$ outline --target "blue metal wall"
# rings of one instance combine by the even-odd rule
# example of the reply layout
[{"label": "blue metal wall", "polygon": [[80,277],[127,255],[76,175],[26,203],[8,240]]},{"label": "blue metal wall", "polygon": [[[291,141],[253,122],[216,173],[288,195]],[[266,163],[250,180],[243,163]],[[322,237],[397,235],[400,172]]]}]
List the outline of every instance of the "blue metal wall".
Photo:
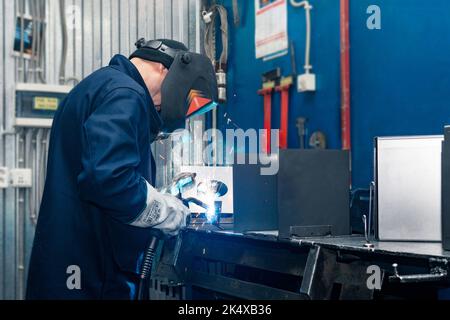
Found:
[{"label": "blue metal wall", "polygon": [[[350,0],[352,104],[353,187],[367,187],[372,178],[373,164],[373,137],[383,135],[441,134],[443,125],[450,122],[450,2],[446,0],[433,0],[425,3],[419,0]],[[312,63],[318,78],[318,89],[316,93],[300,94],[292,91],[290,108],[289,146],[295,148],[299,146],[295,119],[300,116],[308,118],[309,134],[319,129],[326,133],[330,148],[340,148],[340,61],[339,0],[310,0],[313,6],[312,17]],[[291,72],[289,55],[266,63],[255,59],[254,34],[254,1],[240,1],[244,24],[239,29],[232,28],[231,35],[229,86],[229,103],[223,108],[239,126],[245,129],[253,127],[262,128],[263,120],[263,100],[256,93],[261,84],[260,74],[280,65],[285,75]],[[288,6],[289,36],[295,43],[297,54],[297,67],[300,72],[304,63],[305,18],[303,10]],[[366,26],[368,15],[366,11],[369,5],[377,5],[381,8],[382,30],[369,30]],[[275,99],[273,126],[279,125],[279,94]],[[231,11],[231,0],[224,0],[223,4]]]}]

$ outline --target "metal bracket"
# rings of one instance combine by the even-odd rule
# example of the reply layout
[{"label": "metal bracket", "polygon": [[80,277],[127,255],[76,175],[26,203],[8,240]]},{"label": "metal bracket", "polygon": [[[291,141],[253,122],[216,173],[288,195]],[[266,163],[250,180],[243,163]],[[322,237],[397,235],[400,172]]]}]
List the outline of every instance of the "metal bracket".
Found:
[{"label": "metal bracket", "polygon": [[389,281],[395,283],[401,283],[405,284],[410,283],[419,283],[449,281],[448,270],[448,260],[442,259],[431,258],[429,260],[430,270],[430,274],[400,275],[398,269],[399,265],[395,263],[393,266],[394,271],[394,275],[389,277]]}]

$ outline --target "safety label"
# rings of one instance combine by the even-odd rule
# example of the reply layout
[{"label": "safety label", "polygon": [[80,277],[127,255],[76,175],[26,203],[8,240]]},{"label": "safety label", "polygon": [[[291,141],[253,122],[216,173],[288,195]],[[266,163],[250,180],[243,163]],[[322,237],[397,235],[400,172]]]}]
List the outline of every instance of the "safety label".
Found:
[{"label": "safety label", "polygon": [[55,111],[59,108],[58,107],[59,102],[57,98],[43,97],[35,97],[34,100],[34,109],[37,110]]},{"label": "safety label", "polygon": [[287,13],[287,0],[255,0],[255,35],[256,59],[263,58],[266,60],[272,59],[284,55],[288,53]]}]

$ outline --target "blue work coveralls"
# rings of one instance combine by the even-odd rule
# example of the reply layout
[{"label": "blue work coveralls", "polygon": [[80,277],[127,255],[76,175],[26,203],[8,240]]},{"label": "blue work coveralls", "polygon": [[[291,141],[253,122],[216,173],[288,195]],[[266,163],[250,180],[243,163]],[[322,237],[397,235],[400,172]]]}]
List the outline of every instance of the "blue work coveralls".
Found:
[{"label": "blue work coveralls", "polygon": [[147,191],[146,180],[152,185],[154,173],[154,164],[150,146],[162,124],[143,79],[133,64],[125,56],[117,55],[111,60],[110,65],[95,72],[75,87],[61,104],[55,116],[51,134],[47,177],[31,256],[26,295],[27,299],[134,299],[142,257],[151,236],[149,230],[129,226],[146,207]]}]

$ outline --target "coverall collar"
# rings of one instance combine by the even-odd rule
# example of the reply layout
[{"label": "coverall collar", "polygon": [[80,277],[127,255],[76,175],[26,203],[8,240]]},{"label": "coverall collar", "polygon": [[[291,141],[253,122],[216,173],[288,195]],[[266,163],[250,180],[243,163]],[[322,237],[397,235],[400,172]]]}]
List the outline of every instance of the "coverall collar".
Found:
[{"label": "coverall collar", "polygon": [[142,86],[151,102],[151,105],[149,109],[150,121],[150,127],[154,134],[158,134],[161,128],[163,123],[161,118],[158,113],[154,105],[153,101],[146,85],[142,77],[137,69],[132,62],[123,55],[117,54],[111,60],[109,65],[130,77]]}]

